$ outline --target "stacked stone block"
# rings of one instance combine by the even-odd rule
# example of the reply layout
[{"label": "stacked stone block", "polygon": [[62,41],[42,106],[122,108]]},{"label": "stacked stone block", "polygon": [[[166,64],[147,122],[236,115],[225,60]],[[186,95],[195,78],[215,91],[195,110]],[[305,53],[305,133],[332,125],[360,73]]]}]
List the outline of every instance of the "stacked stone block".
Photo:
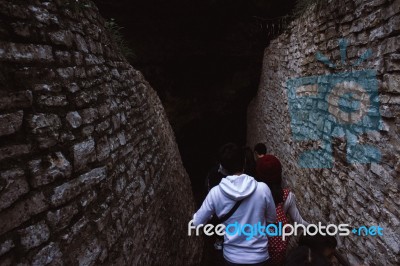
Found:
[{"label": "stacked stone block", "polygon": [[[329,2],[319,10],[313,8],[290,24],[288,30],[271,42],[264,55],[263,71],[257,95],[250,105],[248,111],[248,144],[253,145],[258,142],[266,142],[269,152],[276,155],[282,160],[286,182],[294,191],[302,212],[308,221],[339,224],[348,223],[355,227],[363,225],[379,225],[384,228],[384,236],[357,237],[352,235],[339,238],[339,244],[343,253],[355,265],[362,263],[369,265],[398,265],[400,248],[399,216],[400,139],[400,5],[400,0],[343,0]],[[289,108],[287,81],[293,78],[327,75],[345,71],[360,71],[365,69],[376,70],[379,101],[380,127],[355,136],[357,144],[369,144],[375,146],[381,153],[382,157],[379,162],[365,163],[349,163],[346,148],[348,144],[344,137],[334,137],[332,141],[333,166],[325,168],[301,168],[298,161],[302,151],[321,148],[321,141],[294,141]],[[316,52],[324,54],[334,63],[340,63],[341,59],[338,43],[339,39],[346,39],[348,43],[347,52],[347,66],[356,61],[366,50],[371,49],[373,55],[363,63],[348,69],[331,69],[316,59]],[[313,88],[309,86],[308,90],[297,93],[313,94]],[[314,118],[311,122],[318,122],[320,118]]]},{"label": "stacked stone block", "polygon": [[182,164],[173,133],[157,95],[139,72],[132,68],[120,53],[95,5],[89,1],[1,1],[0,6],[0,265],[184,265],[195,264],[199,261],[201,240],[187,237],[187,223],[191,218],[194,208],[189,180]]}]

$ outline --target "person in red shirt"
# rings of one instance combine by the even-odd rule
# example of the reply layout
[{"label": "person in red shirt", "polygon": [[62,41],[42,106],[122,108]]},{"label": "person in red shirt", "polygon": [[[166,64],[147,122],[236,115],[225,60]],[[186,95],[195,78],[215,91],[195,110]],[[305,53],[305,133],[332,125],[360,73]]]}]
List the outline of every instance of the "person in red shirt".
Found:
[{"label": "person in red shirt", "polygon": [[266,145],[262,143],[257,143],[254,147],[254,151],[256,159],[257,160],[261,158],[266,155],[267,152]]},{"label": "person in red shirt", "polygon": [[[278,158],[272,155],[267,155],[267,154],[258,159],[256,169],[256,175],[258,180],[267,184],[271,191],[276,208],[277,219],[276,223],[288,224],[289,222],[288,215],[292,221],[305,226],[309,226],[309,223],[303,219],[298,210],[296,204],[295,195],[287,188],[282,188],[282,165]],[[271,257],[270,264],[276,266],[284,264],[285,257],[289,240],[283,240],[281,236],[277,236],[273,237],[269,237],[268,244],[268,251]]]}]

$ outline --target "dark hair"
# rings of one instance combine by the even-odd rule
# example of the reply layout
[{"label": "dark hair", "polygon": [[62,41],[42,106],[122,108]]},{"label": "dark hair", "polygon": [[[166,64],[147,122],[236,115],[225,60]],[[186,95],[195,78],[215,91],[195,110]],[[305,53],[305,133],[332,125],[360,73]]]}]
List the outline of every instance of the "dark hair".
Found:
[{"label": "dark hair", "polygon": [[283,191],[281,183],[270,183],[266,182],[271,191],[272,196],[274,200],[275,205],[277,205],[282,202],[283,202]]},{"label": "dark hair", "polygon": [[242,172],[244,168],[244,164],[245,158],[242,149],[235,144],[233,143],[228,143],[221,147],[219,152],[220,162],[222,166],[228,173],[229,174],[233,174],[238,172]]},{"label": "dark hair", "polygon": [[261,155],[266,154],[267,150],[265,144],[261,143],[259,143],[254,146],[254,150],[257,154]]},{"label": "dark hair", "polygon": [[244,148],[245,160],[244,173],[250,176],[255,177],[256,169],[256,162],[254,158],[253,152],[252,152],[251,148],[247,147]]}]

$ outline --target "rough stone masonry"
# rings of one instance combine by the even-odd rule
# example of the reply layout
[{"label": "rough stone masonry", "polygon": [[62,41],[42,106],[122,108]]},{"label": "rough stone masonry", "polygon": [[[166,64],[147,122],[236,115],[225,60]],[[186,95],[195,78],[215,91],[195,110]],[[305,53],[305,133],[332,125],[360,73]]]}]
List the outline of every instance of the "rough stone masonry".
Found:
[{"label": "rough stone masonry", "polygon": [[140,73],[131,67],[120,53],[95,5],[88,1],[0,1],[0,265],[190,265],[199,262],[201,240],[187,237],[186,226],[195,210],[189,181],[181,162],[174,136],[158,97]]},{"label": "rough stone masonry", "polygon": [[[311,222],[318,222],[339,224],[348,223],[354,226],[369,225],[379,225],[384,228],[384,236],[357,237],[352,235],[339,238],[339,245],[351,263],[357,265],[363,263],[370,265],[400,265],[400,236],[399,225],[400,213],[399,191],[400,173],[400,0],[342,0],[330,1],[318,11],[314,8],[290,24],[288,30],[271,42],[264,55],[263,71],[257,96],[248,108],[248,142],[251,146],[258,142],[265,142],[270,153],[277,155],[282,160],[286,182],[294,190],[303,214]],[[382,154],[380,162],[360,164],[349,163],[346,158],[346,142],[343,137],[333,138],[333,149],[334,163],[332,168],[300,168],[297,162],[302,151],[318,147],[318,141],[294,141],[288,103],[287,81],[291,78],[332,74],[344,70],[332,69],[315,59],[317,50],[326,55],[333,64],[341,61],[338,39],[347,39],[347,61],[354,62],[368,49],[372,49],[372,56],[363,63],[350,69],[353,71],[367,68],[376,70],[379,96],[379,111],[382,121],[380,129],[358,135],[356,143],[367,143],[376,146]],[[327,116],[312,118],[315,123],[328,121]]]}]

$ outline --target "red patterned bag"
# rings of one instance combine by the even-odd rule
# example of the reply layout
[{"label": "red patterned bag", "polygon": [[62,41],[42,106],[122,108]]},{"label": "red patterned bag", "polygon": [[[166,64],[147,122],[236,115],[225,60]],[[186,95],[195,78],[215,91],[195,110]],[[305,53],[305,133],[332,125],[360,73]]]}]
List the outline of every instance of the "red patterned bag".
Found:
[{"label": "red patterned bag", "polygon": [[[268,250],[270,258],[271,265],[283,265],[285,260],[286,251],[288,246],[289,240],[287,237],[283,241],[282,236],[277,236],[273,237],[268,237]],[[276,223],[282,222],[282,226],[290,223],[288,218],[283,208],[283,206],[289,194],[289,189],[283,189],[283,202],[279,203],[276,207],[276,211],[277,217]]]}]

